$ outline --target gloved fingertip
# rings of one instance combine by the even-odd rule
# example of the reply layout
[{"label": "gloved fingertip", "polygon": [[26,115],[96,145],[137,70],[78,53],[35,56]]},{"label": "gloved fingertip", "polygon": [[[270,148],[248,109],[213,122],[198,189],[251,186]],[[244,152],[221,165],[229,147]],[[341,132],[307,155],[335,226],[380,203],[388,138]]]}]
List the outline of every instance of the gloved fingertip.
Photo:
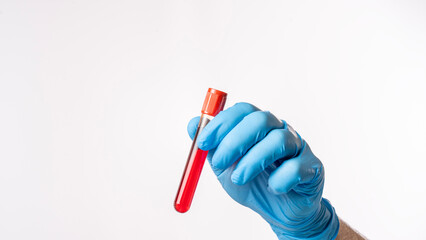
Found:
[{"label": "gloved fingertip", "polygon": [[283,194],[287,193],[296,186],[297,182],[295,179],[286,179],[282,178],[270,177],[268,180],[268,188],[270,188],[271,192],[275,194]]},{"label": "gloved fingertip", "polygon": [[217,152],[213,155],[212,159],[211,164],[214,168],[219,169],[223,169],[222,166],[220,159],[220,156],[217,156],[221,153],[218,154]]},{"label": "gloved fingertip", "polygon": [[199,133],[197,141],[198,141],[198,147],[203,150],[207,151],[211,149],[212,149],[211,144],[211,138],[210,133],[211,133],[209,124]]},{"label": "gloved fingertip", "polygon": [[233,172],[231,176],[231,180],[234,184],[239,185],[243,185],[244,183],[243,179],[242,179],[238,173],[234,172]]},{"label": "gloved fingertip", "polygon": [[283,194],[275,190],[268,185],[267,188],[267,190],[271,193],[275,195],[278,195]]},{"label": "gloved fingertip", "polygon": [[200,138],[199,137],[197,144],[199,149],[206,151],[211,150],[207,148],[209,147],[208,146],[205,140],[203,140]]}]

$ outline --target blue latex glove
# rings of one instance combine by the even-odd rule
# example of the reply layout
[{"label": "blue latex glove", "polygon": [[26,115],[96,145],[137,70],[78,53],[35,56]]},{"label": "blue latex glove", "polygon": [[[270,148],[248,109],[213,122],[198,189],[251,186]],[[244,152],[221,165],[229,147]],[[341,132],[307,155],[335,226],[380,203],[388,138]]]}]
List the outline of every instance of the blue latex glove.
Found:
[{"label": "blue latex glove", "polygon": [[[318,158],[314,155],[306,142],[285,122],[278,119],[269,112],[261,111],[256,107],[247,103],[239,103],[219,113],[201,132],[198,139],[198,145],[201,150],[209,150],[208,160],[215,174],[225,190],[235,201],[257,212],[269,223],[279,239],[335,239],[339,229],[339,223],[337,215],[328,200],[322,198],[324,182],[324,167]],[[192,139],[195,134],[199,117],[191,119],[188,125],[188,133]]]}]

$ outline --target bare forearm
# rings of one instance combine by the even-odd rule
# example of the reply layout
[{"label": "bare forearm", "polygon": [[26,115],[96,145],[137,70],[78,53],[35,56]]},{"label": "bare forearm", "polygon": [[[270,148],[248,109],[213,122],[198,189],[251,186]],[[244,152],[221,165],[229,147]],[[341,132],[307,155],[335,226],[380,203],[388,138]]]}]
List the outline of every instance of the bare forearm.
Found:
[{"label": "bare forearm", "polygon": [[340,227],[338,235],[336,239],[337,240],[364,240],[368,238],[366,238],[354,230],[347,224],[342,220],[340,218],[339,223],[340,221]]}]

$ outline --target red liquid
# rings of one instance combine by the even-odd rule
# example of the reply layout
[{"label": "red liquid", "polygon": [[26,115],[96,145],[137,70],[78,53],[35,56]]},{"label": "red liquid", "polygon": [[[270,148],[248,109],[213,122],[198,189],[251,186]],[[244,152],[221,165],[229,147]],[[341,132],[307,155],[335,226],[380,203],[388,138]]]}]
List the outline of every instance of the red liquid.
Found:
[{"label": "red liquid", "polygon": [[178,191],[174,204],[175,208],[178,212],[183,213],[189,210],[198,182],[204,163],[208,153],[208,151],[204,151],[197,148],[197,150],[191,152],[187,162],[181,182]]}]

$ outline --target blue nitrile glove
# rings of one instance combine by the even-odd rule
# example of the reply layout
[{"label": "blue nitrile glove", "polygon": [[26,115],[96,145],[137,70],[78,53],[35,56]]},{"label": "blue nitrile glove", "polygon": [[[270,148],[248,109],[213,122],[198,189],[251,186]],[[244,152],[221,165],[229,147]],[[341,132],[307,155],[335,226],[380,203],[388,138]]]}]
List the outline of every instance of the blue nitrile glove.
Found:
[{"label": "blue nitrile glove", "polygon": [[[198,139],[198,147],[204,150],[209,150],[208,161],[223,187],[232,198],[239,203],[252,209],[258,213],[269,223],[279,239],[335,239],[339,229],[339,221],[334,209],[328,200],[322,198],[324,182],[324,167],[318,158],[314,155],[306,142],[285,122],[278,119],[269,112],[261,111],[256,107],[247,103],[239,103],[219,113],[201,132]],[[193,139],[199,119],[197,116],[188,123],[188,133]]]}]

